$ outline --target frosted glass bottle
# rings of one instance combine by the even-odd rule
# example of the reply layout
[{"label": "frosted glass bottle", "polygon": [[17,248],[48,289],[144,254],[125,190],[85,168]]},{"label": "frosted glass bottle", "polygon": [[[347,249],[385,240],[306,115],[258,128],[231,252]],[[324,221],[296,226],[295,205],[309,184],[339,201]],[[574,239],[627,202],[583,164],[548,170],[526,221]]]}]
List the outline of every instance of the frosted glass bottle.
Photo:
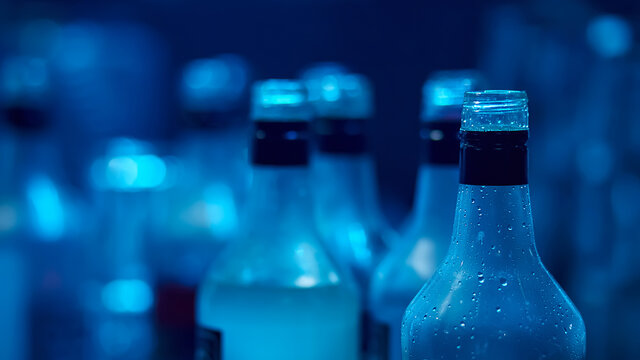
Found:
[{"label": "frosted glass bottle", "polygon": [[521,360],[545,359],[580,360],[585,358],[585,328],[581,316],[570,300],[542,264],[535,248],[527,174],[528,111],[526,93],[517,91],[466,92],[462,115],[460,181],[452,242],[447,256],[432,279],[422,289],[407,308],[402,325],[402,341],[403,359],[488,359]]},{"label": "frosted glass bottle", "polygon": [[317,234],[313,218],[308,175],[308,129],[309,111],[304,88],[299,82],[283,80],[270,80],[256,84],[254,91],[252,115],[255,127],[252,153],[253,179],[241,238],[230,245],[213,266],[199,289],[197,304],[198,341],[195,359],[222,359],[239,360],[252,359],[305,360],[336,359],[353,360],[358,358],[358,327],[359,301],[355,287],[326,252]]}]

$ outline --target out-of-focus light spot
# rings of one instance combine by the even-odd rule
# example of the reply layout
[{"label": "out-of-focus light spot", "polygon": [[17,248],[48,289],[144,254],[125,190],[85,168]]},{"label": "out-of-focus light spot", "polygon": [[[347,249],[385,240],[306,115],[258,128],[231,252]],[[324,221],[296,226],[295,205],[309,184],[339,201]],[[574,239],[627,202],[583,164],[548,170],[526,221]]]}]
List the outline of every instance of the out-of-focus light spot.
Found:
[{"label": "out-of-focus light spot", "polygon": [[121,279],[109,282],[103,288],[101,294],[102,303],[107,310],[117,313],[142,313],[148,311],[153,306],[153,296],[151,288],[146,282],[136,279]]},{"label": "out-of-focus light spot", "polygon": [[325,77],[340,74],[346,74],[350,72],[348,68],[344,65],[336,62],[322,62],[313,64],[301,72],[300,77],[302,80],[306,82],[310,80],[314,80],[321,79]]},{"label": "out-of-focus light spot", "polygon": [[338,283],[339,281],[339,277],[336,272],[331,271],[328,275],[329,282],[333,284]]},{"label": "out-of-focus light spot", "polygon": [[141,154],[139,155],[124,155],[102,158],[95,161],[92,166],[91,173],[93,184],[98,188],[105,188],[120,191],[135,191],[152,189],[157,188],[164,184],[167,173],[167,167],[163,159],[155,155],[149,154]]},{"label": "out-of-focus light spot", "polygon": [[628,22],[621,17],[614,15],[602,15],[595,18],[588,24],[586,34],[588,42],[594,50],[604,57],[617,57],[625,54],[632,48],[633,37],[631,28]]},{"label": "out-of-focus light spot", "polygon": [[107,169],[108,183],[114,187],[121,188],[132,187],[138,175],[138,167],[136,162],[131,157],[117,157],[109,160],[107,164]]},{"label": "out-of-focus light spot", "polygon": [[440,71],[433,74],[425,81],[422,90],[423,99],[422,120],[426,120],[440,118],[459,118],[465,91],[481,89],[485,82],[481,74],[474,70],[457,70],[455,71]]},{"label": "out-of-focus light spot", "polygon": [[290,105],[295,105],[303,103],[305,99],[304,95],[299,93],[281,93],[279,94],[265,94],[262,98],[262,104],[265,106]]},{"label": "out-of-focus light spot", "polygon": [[49,178],[42,176],[37,176],[28,183],[26,193],[32,209],[34,210],[34,227],[36,232],[46,241],[54,241],[59,239],[62,235],[64,231],[64,211],[58,191],[54,183]]},{"label": "out-of-focus light spot", "polygon": [[337,101],[340,97],[340,90],[337,84],[337,80],[335,76],[327,76],[322,79],[321,87],[322,89],[322,98],[326,101],[332,102]]},{"label": "out-of-focus light spot", "polygon": [[434,141],[439,141],[443,139],[444,137],[444,135],[442,131],[440,130],[431,130],[429,134],[430,139]]},{"label": "out-of-focus light spot", "polygon": [[432,276],[435,268],[437,267],[437,263],[434,242],[428,239],[422,238],[418,240],[418,241],[407,259],[407,263],[421,278],[426,279]]},{"label": "out-of-focus light spot", "polygon": [[315,258],[317,254],[315,247],[308,242],[301,239],[298,243],[295,249],[295,261],[302,270],[304,275],[299,276],[295,281],[295,284],[300,287],[311,287],[317,285],[320,280],[318,276],[319,272],[318,263]]},{"label": "out-of-focus light spot", "polygon": [[305,275],[298,277],[295,281],[295,285],[302,288],[309,288],[315,286],[317,283],[317,279],[312,276],[306,275]]},{"label": "out-of-focus light spot", "polygon": [[216,183],[207,187],[204,194],[204,200],[206,204],[206,210],[211,232],[217,236],[226,236],[234,233],[238,226],[237,209],[235,200],[232,189],[228,185],[220,183]]},{"label": "out-of-focus light spot", "polygon": [[249,70],[246,61],[237,55],[225,54],[213,58],[194,60],[185,66],[182,76],[181,94],[184,108],[194,111],[221,111],[228,110],[236,106],[247,87],[249,76]]},{"label": "out-of-focus light spot", "polygon": [[367,239],[367,235],[362,225],[358,223],[347,225],[347,237],[349,245],[354,252],[355,258],[366,263],[370,259],[372,255],[370,250],[366,247]]},{"label": "out-of-focus light spot", "polygon": [[293,80],[275,79],[271,79],[258,82],[253,86],[251,117],[255,120],[277,119],[281,120],[286,119],[301,121],[305,121],[309,120],[311,116],[311,112],[307,102],[307,92],[306,88],[301,82]]},{"label": "out-of-focus light spot", "polygon": [[304,80],[309,93],[309,100],[318,116],[331,117],[344,117],[349,118],[362,119],[370,117],[373,111],[373,93],[371,84],[366,77],[356,74],[328,74],[322,77]]}]

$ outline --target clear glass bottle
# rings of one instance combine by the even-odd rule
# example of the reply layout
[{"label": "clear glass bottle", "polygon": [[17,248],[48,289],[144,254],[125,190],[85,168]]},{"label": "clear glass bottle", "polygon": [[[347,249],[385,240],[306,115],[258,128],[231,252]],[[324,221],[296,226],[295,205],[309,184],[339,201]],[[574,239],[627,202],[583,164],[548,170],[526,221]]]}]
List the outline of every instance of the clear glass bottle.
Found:
[{"label": "clear glass bottle", "polygon": [[315,113],[315,132],[317,148],[312,157],[312,164],[314,187],[313,195],[319,229],[329,248],[339,260],[351,270],[362,292],[364,298],[368,288],[371,273],[387,249],[387,245],[383,239],[386,230],[384,226],[385,222],[378,204],[376,178],[373,159],[366,146],[366,128],[373,111],[371,86],[364,76],[353,74],[337,74],[325,76],[306,82],[310,93],[309,97]]},{"label": "clear glass bottle", "polygon": [[424,83],[420,136],[422,151],[414,202],[415,206],[406,226],[397,243],[376,269],[371,284],[370,299],[373,317],[375,322],[372,342],[378,345],[373,358],[380,359],[401,359],[400,326],[405,309],[419,290],[433,275],[437,267],[444,258],[449,247],[458,182],[458,170],[459,148],[458,136],[464,91],[476,89],[483,83],[481,77],[477,72],[470,70],[442,71],[434,74]]},{"label": "clear glass bottle", "polygon": [[586,334],[583,320],[574,305],[541,263],[534,240],[527,172],[528,111],[526,93],[518,91],[466,92],[463,108],[461,133],[460,181],[452,242],[447,256],[432,279],[422,289],[407,308],[402,325],[402,343],[403,359],[559,359],[585,359]]},{"label": "clear glass bottle", "polygon": [[156,155],[151,145],[134,139],[118,138],[110,141],[105,155],[96,159],[92,164],[91,173],[98,223],[96,227],[96,234],[89,253],[91,281],[87,288],[87,320],[90,338],[85,358],[104,360],[126,359],[137,360],[150,359],[156,345],[155,333],[153,328],[154,296],[154,278],[146,258],[144,249],[149,237],[150,218],[152,214],[151,200],[153,193],[162,187],[167,177],[167,167],[164,160]]},{"label": "clear glass bottle", "polygon": [[374,161],[367,146],[366,131],[373,112],[373,96],[370,83],[363,75],[334,72],[308,78],[305,82],[309,90],[309,97],[315,113],[314,125],[316,145],[312,161],[315,214],[319,230],[329,249],[342,266],[349,270],[357,282],[361,296],[362,320],[361,352],[369,354],[376,346],[369,343],[371,326],[367,296],[371,275],[388,248],[387,239],[391,236],[379,206]]},{"label": "clear glass bottle", "polygon": [[209,267],[225,246],[237,236],[239,229],[239,219],[248,189],[249,168],[247,162],[248,148],[247,144],[248,124],[242,105],[247,93],[249,72],[248,65],[241,57],[231,54],[224,54],[211,58],[199,59],[188,62],[183,71],[180,86],[181,103],[183,112],[183,128],[172,149],[174,162],[179,168],[173,186],[157,194],[153,230],[154,234],[148,253],[157,282],[155,291],[157,299],[155,312],[161,358],[172,359],[179,358],[192,359],[195,339],[195,299],[197,288]]},{"label": "clear glass bottle", "polygon": [[252,116],[255,127],[252,152],[253,178],[242,236],[228,247],[214,264],[200,287],[197,302],[198,342],[195,359],[208,359],[215,358],[239,360],[262,358],[278,360],[353,359],[358,358],[358,326],[359,302],[357,291],[323,247],[314,223],[308,176],[308,125],[310,114],[304,88],[300,82],[285,80],[269,80],[259,83],[254,87]]}]

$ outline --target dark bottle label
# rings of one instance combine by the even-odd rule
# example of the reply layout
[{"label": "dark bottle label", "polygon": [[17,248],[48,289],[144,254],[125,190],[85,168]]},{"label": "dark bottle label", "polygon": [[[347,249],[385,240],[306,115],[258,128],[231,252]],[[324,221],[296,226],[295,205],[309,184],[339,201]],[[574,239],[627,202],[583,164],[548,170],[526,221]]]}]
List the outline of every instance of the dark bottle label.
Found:
[{"label": "dark bottle label", "polygon": [[323,152],[327,153],[348,154],[360,154],[366,152],[366,144],[365,127],[366,119],[349,119],[327,118],[319,118],[315,120],[314,127],[317,139],[318,149]]},{"label": "dark bottle label", "polygon": [[429,164],[452,165],[457,165],[459,160],[459,151],[460,147],[459,142],[458,135],[460,127],[460,121],[444,120],[440,121],[421,122],[420,137],[422,150],[421,159],[423,163]]},{"label": "dark bottle label", "polygon": [[480,185],[497,186],[520,185],[528,184],[528,152],[526,144],[528,137],[528,130],[518,131],[460,131],[460,183],[468,185]]},{"label": "dark bottle label", "polygon": [[197,334],[196,347],[195,360],[222,360],[222,334],[219,330],[207,329],[202,327],[198,327]]},{"label": "dark bottle label", "polygon": [[309,126],[307,121],[255,121],[252,152],[252,160],[253,164],[262,165],[304,165],[308,163],[309,153]]}]

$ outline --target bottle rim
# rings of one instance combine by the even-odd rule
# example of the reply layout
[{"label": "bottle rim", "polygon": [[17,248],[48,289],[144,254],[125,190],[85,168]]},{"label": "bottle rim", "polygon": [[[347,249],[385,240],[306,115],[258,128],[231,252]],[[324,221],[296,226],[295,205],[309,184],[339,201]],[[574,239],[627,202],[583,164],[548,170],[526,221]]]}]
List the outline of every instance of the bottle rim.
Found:
[{"label": "bottle rim", "polygon": [[469,111],[473,113],[488,114],[503,113],[524,112],[528,111],[528,98],[525,91],[513,90],[486,90],[482,91],[469,91],[464,94],[463,111]]}]

